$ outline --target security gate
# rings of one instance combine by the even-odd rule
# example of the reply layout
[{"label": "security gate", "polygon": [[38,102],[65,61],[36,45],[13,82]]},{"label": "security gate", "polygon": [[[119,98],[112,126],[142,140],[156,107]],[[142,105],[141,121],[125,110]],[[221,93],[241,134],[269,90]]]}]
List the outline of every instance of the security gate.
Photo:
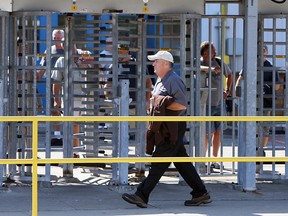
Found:
[{"label": "security gate", "polygon": [[[50,76],[50,66],[46,71],[48,77],[45,82],[47,82],[46,90],[42,94],[38,92],[37,81],[38,72],[42,70],[38,63],[41,56],[39,48],[44,45],[51,46],[51,38],[50,34],[51,28],[51,12],[23,12],[19,13],[15,12],[10,17],[10,50],[9,91],[9,116],[30,116],[41,115],[45,112],[50,114],[50,101],[51,95],[49,86],[51,82]],[[9,129],[8,158],[31,158],[32,152],[32,127],[31,123],[23,122],[17,122],[10,125]],[[11,178],[26,180],[31,178],[31,166],[17,165],[9,166],[9,174]],[[39,126],[44,129],[42,134],[39,134],[39,140],[44,139],[46,143],[50,143],[51,132],[50,125],[44,123]],[[44,141],[44,146],[39,145],[39,151],[45,152],[45,157],[50,158],[51,154],[50,145],[46,145]],[[50,182],[50,164],[45,165],[46,175],[39,178],[45,181]],[[48,32],[45,39],[41,39],[39,35],[43,31]],[[46,20],[45,25],[40,25],[40,19]],[[46,97],[46,107],[42,107],[42,103]],[[50,49],[46,54],[50,57]]]},{"label": "security gate", "polygon": [[[6,116],[7,114],[8,106],[7,102],[8,90],[8,82],[7,84],[8,76],[8,44],[6,43],[8,39],[8,30],[9,14],[5,12],[0,12],[0,26],[1,30],[0,37],[0,43],[1,47],[0,56],[0,116]],[[0,145],[0,156],[1,160],[6,158],[7,144],[8,137],[6,136],[7,132],[7,123],[1,122],[0,123],[0,138],[1,136]],[[6,166],[2,165],[0,165],[0,183],[2,186],[3,178],[3,177],[6,172]]]},{"label": "security gate", "polygon": [[[8,115],[49,115],[55,111],[65,116],[73,115],[92,116],[104,115],[111,116],[121,115],[119,101],[121,97],[120,80],[128,80],[135,83],[129,87],[130,97],[134,99],[129,103],[129,115],[136,116],[146,115],[146,92],[152,90],[145,85],[147,77],[155,81],[152,63],[147,61],[147,55],[156,52],[160,49],[170,51],[173,55],[175,60],[174,69],[186,82],[188,90],[189,106],[189,114],[194,116],[205,115],[203,111],[209,100],[208,92],[214,91],[209,85],[209,78],[200,71],[200,38],[213,42],[218,41],[217,51],[223,62],[228,63],[234,73],[233,89],[236,76],[243,66],[243,41],[236,38],[236,33],[243,34],[243,18],[235,16],[218,17],[187,14],[163,14],[146,16],[131,14],[57,14],[58,20],[54,23],[53,18],[56,14],[49,12],[12,12],[10,21],[11,29],[9,84],[9,110]],[[38,151],[47,158],[53,157],[54,153],[64,157],[103,157],[144,156],[145,150],[145,134],[146,124],[141,122],[129,124],[128,130],[123,130],[119,123],[107,122],[98,122],[92,123],[82,122],[78,124],[65,122],[56,124],[59,128],[56,134],[55,124],[40,123],[40,127]],[[31,124],[23,122],[10,123],[9,132],[8,158],[31,158]],[[111,174],[111,185],[127,185],[127,169],[142,178],[146,169],[145,164],[130,164],[125,167],[114,164],[85,164],[89,169],[96,174],[106,173]],[[206,126],[202,123],[188,122],[187,127],[186,139],[190,156],[206,156],[205,143]],[[222,132],[219,156],[237,156],[237,123],[226,124],[227,130],[221,127]],[[204,164],[196,164],[197,170],[204,175],[234,175],[237,171],[237,164],[227,163],[218,170],[202,169]],[[22,165],[17,166],[11,165],[8,172],[13,178],[30,179],[31,167]],[[67,165],[63,165],[63,177],[67,179],[73,178],[73,164]],[[48,49],[44,52],[47,47],[51,47],[55,43],[61,44],[64,51],[60,54],[54,54]],[[51,177],[51,165],[45,165],[45,175],[39,179],[50,183]],[[65,32],[63,41],[52,38],[52,32],[57,29]],[[231,100],[233,107],[231,115],[236,115],[237,107],[234,102],[238,100],[233,92]],[[51,139],[57,139],[62,140],[63,146],[51,146]],[[270,49],[276,49],[278,41],[270,41],[268,45]],[[59,98],[62,104],[55,107],[51,99]],[[60,87],[61,91],[54,93],[53,88],[57,83]],[[47,58],[46,65],[39,65],[41,58]],[[217,35],[213,30],[213,23],[218,23]],[[207,156],[211,155],[211,140],[210,138]],[[46,76],[39,80],[39,72],[45,72]],[[55,79],[54,74],[61,74],[62,79]],[[266,42],[260,34],[259,44]],[[57,64],[52,64],[52,58],[57,58]],[[129,152],[121,152],[123,148],[129,149]],[[0,70],[7,70],[4,63]],[[229,34],[226,26],[230,22]],[[276,59],[278,54],[274,53],[272,57]],[[280,70],[276,66],[273,71]],[[230,136],[227,140],[225,132]],[[128,63],[122,61],[128,58]],[[274,132],[278,126],[274,125]],[[5,60],[2,54],[1,61]],[[275,26],[273,32],[277,33]],[[288,112],[284,109],[279,111]],[[263,26],[261,33],[265,30]]]},{"label": "security gate", "polygon": [[[287,16],[277,15],[273,16],[261,15],[259,18],[259,28],[258,69],[258,74],[257,78],[258,82],[258,114],[262,116],[268,115],[275,116],[287,116],[288,112],[287,99],[287,58],[288,51],[287,44],[287,22]],[[262,122],[258,124],[258,144],[257,142],[258,155],[267,156],[287,156],[287,143],[288,139],[287,130],[287,122]],[[287,164],[283,163],[276,163],[261,163],[257,165],[257,177],[260,179],[282,179],[283,174],[279,171],[284,168],[286,179],[287,177]],[[271,62],[272,66],[270,67],[263,63],[266,59]],[[271,91],[267,92],[267,87],[271,87]]]}]

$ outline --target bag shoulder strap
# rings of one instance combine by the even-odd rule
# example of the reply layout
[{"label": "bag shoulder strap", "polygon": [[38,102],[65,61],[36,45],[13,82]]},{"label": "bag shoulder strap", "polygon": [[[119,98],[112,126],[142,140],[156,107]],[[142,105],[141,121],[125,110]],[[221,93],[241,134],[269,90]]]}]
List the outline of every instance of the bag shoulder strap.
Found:
[{"label": "bag shoulder strap", "polygon": [[220,62],[222,61],[221,58],[217,57],[215,59],[216,61],[219,65],[220,67],[222,63]]}]

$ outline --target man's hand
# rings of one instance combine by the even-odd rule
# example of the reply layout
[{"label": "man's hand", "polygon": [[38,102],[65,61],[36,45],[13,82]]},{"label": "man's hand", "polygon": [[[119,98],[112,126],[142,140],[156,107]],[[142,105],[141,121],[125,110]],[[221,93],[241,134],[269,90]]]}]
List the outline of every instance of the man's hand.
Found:
[{"label": "man's hand", "polygon": [[212,68],[212,71],[216,74],[221,73],[221,67],[219,66],[215,66],[217,67]]},{"label": "man's hand", "polygon": [[225,101],[227,97],[231,97],[232,95],[231,91],[228,89],[226,89],[223,93],[223,97]]}]

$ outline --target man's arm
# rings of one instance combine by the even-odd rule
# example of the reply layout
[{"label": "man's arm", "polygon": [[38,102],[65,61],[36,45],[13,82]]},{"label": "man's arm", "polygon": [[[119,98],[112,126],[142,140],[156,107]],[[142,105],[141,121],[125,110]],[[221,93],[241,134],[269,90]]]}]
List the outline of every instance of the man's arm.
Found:
[{"label": "man's arm", "polygon": [[60,108],[61,106],[60,93],[61,85],[58,83],[54,83],[52,88],[54,97],[54,107],[56,108]]},{"label": "man's arm", "polygon": [[39,70],[37,73],[36,78],[37,76],[37,81],[38,81],[42,78],[45,73],[45,70]]},{"label": "man's arm", "polygon": [[235,84],[235,93],[237,88],[240,84],[240,81],[245,79],[244,78],[242,75],[239,75],[237,80]]},{"label": "man's arm", "polygon": [[[52,92],[54,96],[54,108],[61,108],[61,102],[60,95],[61,85],[58,83],[54,83],[52,87]],[[51,114],[54,116],[60,116],[61,112],[58,110],[56,110],[52,109]]]},{"label": "man's arm", "polygon": [[[216,73],[216,74],[221,72],[221,68],[218,66],[214,67],[211,67],[211,72]],[[209,68],[210,67],[206,66],[201,65],[200,68],[201,72],[209,73],[207,72],[209,72]]]},{"label": "man's arm", "polygon": [[[38,82],[44,75],[46,71],[47,70],[40,69],[42,70],[37,71],[37,73],[36,78]],[[46,58],[47,57],[42,57],[40,62],[40,66],[46,66]],[[46,56],[46,49],[44,53],[45,55]]]},{"label": "man's arm", "polygon": [[230,96],[232,96],[231,88],[233,76],[232,77],[232,73],[228,75],[226,79],[226,88],[224,92],[224,99],[225,99]]},{"label": "man's arm", "polygon": [[226,87],[230,92],[231,90],[232,82],[233,78],[232,73],[228,75],[226,79]]}]

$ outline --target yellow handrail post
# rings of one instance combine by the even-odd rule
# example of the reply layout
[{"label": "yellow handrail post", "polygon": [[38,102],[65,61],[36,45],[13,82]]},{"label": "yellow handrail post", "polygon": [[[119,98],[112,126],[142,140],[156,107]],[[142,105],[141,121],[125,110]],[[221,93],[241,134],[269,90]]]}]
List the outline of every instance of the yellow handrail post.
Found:
[{"label": "yellow handrail post", "polygon": [[32,124],[32,128],[33,132],[32,137],[32,161],[33,159],[32,165],[33,169],[32,174],[32,216],[37,216],[38,214],[38,156],[38,120],[34,119],[33,118]]},{"label": "yellow handrail post", "polygon": [[182,121],[202,122],[213,121],[223,121],[250,122],[254,121],[265,122],[271,121],[282,122],[288,122],[288,116],[216,116],[163,116],[159,117],[143,116],[103,116],[87,117],[83,116],[79,117],[69,116],[62,117],[38,116],[34,117],[28,116],[0,116],[0,122],[17,122],[21,121],[26,122],[32,122],[32,159],[0,159],[0,164],[32,164],[32,216],[38,216],[38,163],[42,164],[75,163],[125,163],[133,162],[137,163],[154,162],[197,162],[284,162],[288,163],[288,156],[280,157],[260,157],[256,156],[250,157],[220,157],[216,158],[200,157],[151,157],[146,157],[108,158],[71,158],[51,159],[53,158],[38,159],[38,126],[39,122],[91,122],[96,121],[100,122],[104,121],[111,122],[129,121],[127,122],[136,121],[141,122],[154,121],[158,122],[167,121],[171,121],[175,122]]}]

